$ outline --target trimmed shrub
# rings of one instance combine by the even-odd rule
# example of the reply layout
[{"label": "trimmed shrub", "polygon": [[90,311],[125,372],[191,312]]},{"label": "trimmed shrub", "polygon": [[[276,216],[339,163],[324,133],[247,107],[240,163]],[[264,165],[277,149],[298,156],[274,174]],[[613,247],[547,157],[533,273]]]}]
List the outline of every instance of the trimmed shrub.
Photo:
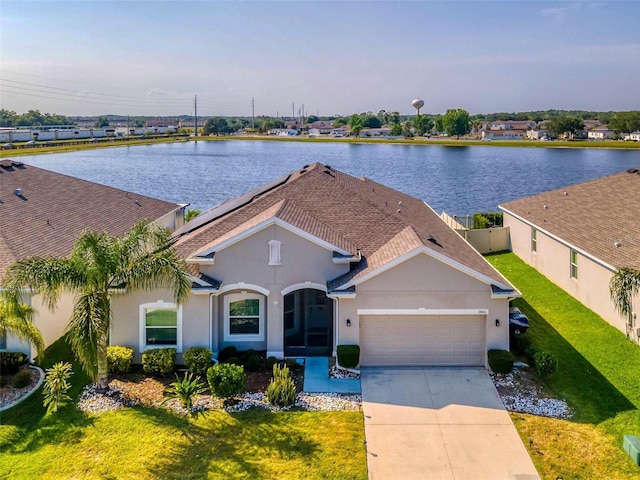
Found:
[{"label": "trimmed shrub", "polygon": [[245,365],[245,369],[248,371],[253,372],[258,371],[260,367],[262,362],[260,356],[257,354],[253,354],[255,355],[250,355],[247,359]]},{"label": "trimmed shrub", "polygon": [[18,372],[20,366],[27,363],[27,357],[24,353],[20,352],[2,351],[0,354],[0,372],[5,375],[9,375],[14,374]]},{"label": "trimmed shrub", "polygon": [[255,355],[258,355],[258,353],[257,351],[253,349],[250,349],[245,352],[242,352],[246,358],[248,358]]},{"label": "trimmed shrub", "polygon": [[557,368],[557,359],[553,355],[543,351],[539,351],[534,354],[534,365],[536,373],[539,377],[545,378],[555,372]]},{"label": "trimmed shrub", "polygon": [[508,373],[512,370],[513,366],[514,358],[511,352],[504,350],[493,349],[488,351],[488,359],[489,365],[492,371],[496,373]]},{"label": "trimmed shrub", "polygon": [[338,364],[342,367],[347,368],[354,368],[358,365],[359,361],[360,349],[359,345],[338,345],[336,349],[337,357]]},{"label": "trimmed shrub", "polygon": [[524,354],[530,364],[533,364],[535,355],[538,351],[538,350],[533,347],[530,347],[525,350]]},{"label": "trimmed shrub", "polygon": [[245,374],[244,370],[241,366],[230,364],[221,364],[214,365],[207,370],[207,378],[212,395],[216,397],[226,399],[230,397],[236,396],[241,394],[244,388],[245,378]]},{"label": "trimmed shrub", "polygon": [[290,369],[294,369],[299,367],[299,364],[295,358],[287,358],[285,362],[286,366]]},{"label": "trimmed shrub", "polygon": [[228,358],[224,363],[240,366],[242,363],[239,357],[235,356]]},{"label": "trimmed shrub", "polygon": [[289,374],[289,369],[286,365],[281,367],[276,364],[273,368],[273,377],[266,391],[267,400],[273,405],[281,407],[286,407],[295,403],[296,395],[296,389],[293,381]]},{"label": "trimmed shrub", "polygon": [[186,365],[191,373],[204,377],[206,374],[207,370],[211,365],[212,352],[209,348],[203,347],[191,347],[183,355],[185,365]]},{"label": "trimmed shrub", "polygon": [[16,373],[13,379],[13,386],[16,388],[23,388],[29,385],[32,379],[32,375],[31,371],[27,369],[23,369]]},{"label": "trimmed shrub", "polygon": [[227,346],[221,350],[218,356],[218,361],[222,363],[223,363],[228,359],[232,357],[238,357],[238,351],[236,347],[234,346]]},{"label": "trimmed shrub", "polygon": [[4,386],[8,385],[9,381],[8,377],[5,375],[0,375],[0,387],[4,387]]},{"label": "trimmed shrub", "polygon": [[162,348],[160,349],[156,349],[146,350],[142,355],[142,362],[144,373],[157,374],[165,376],[173,372],[175,365],[176,348]]},{"label": "trimmed shrub", "polygon": [[269,356],[266,360],[266,368],[271,371],[273,370],[273,366],[277,363],[278,363],[278,359],[274,356]]},{"label": "trimmed shrub", "polygon": [[516,355],[523,355],[531,346],[531,341],[526,333],[515,335],[511,335],[510,342],[511,351]]},{"label": "trimmed shrub", "polygon": [[128,373],[131,369],[134,353],[133,349],[121,346],[107,346],[107,353],[108,371],[111,373]]},{"label": "trimmed shrub", "polygon": [[56,412],[64,400],[71,400],[67,393],[71,386],[67,380],[73,373],[71,364],[67,363],[59,362],[46,370],[43,393],[45,398],[43,404],[47,409],[48,412]]}]

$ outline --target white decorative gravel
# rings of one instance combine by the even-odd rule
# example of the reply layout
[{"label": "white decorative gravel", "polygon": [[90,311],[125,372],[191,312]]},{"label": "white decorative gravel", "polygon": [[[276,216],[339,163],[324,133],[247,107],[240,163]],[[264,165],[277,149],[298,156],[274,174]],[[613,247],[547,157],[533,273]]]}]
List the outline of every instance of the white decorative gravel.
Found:
[{"label": "white decorative gravel", "polygon": [[[512,372],[507,374],[498,374],[490,371],[490,375],[496,387],[507,410],[521,413],[525,413],[540,416],[555,418],[569,419],[574,415],[565,401],[560,399],[550,398],[544,394],[541,388],[531,385],[530,383],[526,385],[518,379],[520,373],[517,369]],[[504,390],[512,391],[516,393],[504,393]]]},{"label": "white decorative gravel", "polygon": [[346,370],[347,369],[340,369],[335,367],[331,367],[329,373],[329,378],[340,379],[360,379],[360,374]]},{"label": "white decorative gravel", "polygon": [[[201,395],[195,396],[191,410],[192,413],[208,410],[223,409],[230,413],[247,411],[252,408],[261,408],[272,411],[285,411],[294,408],[298,408],[309,411],[356,411],[360,409],[361,401],[361,395],[345,395],[333,393],[319,394],[302,393],[297,395],[294,405],[287,407],[279,407],[272,405],[268,402],[264,393],[247,393],[235,399],[235,403],[227,406],[221,400],[209,395]],[[119,389],[112,387],[106,392],[102,393],[98,392],[94,385],[89,385],[83,390],[77,406],[84,412],[96,413],[136,406],[137,402],[127,400]],[[167,408],[179,414],[189,414],[178,399],[170,399],[157,405]]]}]

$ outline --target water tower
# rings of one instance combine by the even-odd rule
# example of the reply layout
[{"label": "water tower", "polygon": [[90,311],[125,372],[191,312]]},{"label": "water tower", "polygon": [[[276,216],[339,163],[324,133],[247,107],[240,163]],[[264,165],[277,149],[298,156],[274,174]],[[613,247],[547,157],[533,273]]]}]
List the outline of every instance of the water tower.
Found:
[{"label": "water tower", "polygon": [[412,105],[417,111],[417,115],[421,114],[420,113],[420,109],[424,106],[424,100],[420,99],[421,98],[417,98],[412,101]]}]

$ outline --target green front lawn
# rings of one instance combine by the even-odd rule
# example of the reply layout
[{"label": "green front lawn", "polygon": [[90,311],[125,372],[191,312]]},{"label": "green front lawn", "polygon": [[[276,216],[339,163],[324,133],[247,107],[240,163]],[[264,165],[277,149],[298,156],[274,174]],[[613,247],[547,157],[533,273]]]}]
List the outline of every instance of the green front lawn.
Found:
[{"label": "green front lawn", "polygon": [[[133,408],[99,414],[84,414],[71,403],[55,414],[46,416],[42,407],[42,397],[38,392],[21,404],[0,415],[0,478],[15,479],[104,479],[199,479],[203,478],[216,479],[363,479],[367,478],[363,420],[361,412],[285,412],[273,413],[257,409],[237,414],[215,411],[203,413],[193,417],[183,417],[164,409]],[[49,352],[49,365],[55,359],[68,355],[64,345],[55,344],[53,352]],[[78,371],[74,376],[73,396],[77,395],[87,378]]]},{"label": "green front lawn", "polygon": [[521,414],[511,414],[525,444],[532,440],[531,457],[543,478],[584,479],[640,479],[640,468],[635,465],[622,449],[623,434],[640,435],[640,347],[627,340],[624,335],[601,318],[511,253],[487,255],[488,260],[522,292],[523,298],[513,301],[530,319],[529,335],[535,348],[552,353],[558,358],[558,370],[546,383],[560,397],[566,400],[576,415],[570,420],[556,420]]}]

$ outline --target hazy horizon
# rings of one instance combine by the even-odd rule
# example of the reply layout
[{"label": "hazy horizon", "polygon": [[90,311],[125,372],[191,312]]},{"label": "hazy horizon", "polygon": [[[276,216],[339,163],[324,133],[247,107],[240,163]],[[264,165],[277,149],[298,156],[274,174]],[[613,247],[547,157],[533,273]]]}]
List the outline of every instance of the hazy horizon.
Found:
[{"label": "hazy horizon", "polygon": [[193,99],[197,93],[199,116],[251,116],[251,99],[255,98],[255,115],[290,116],[304,104],[306,114],[330,115],[382,110],[413,114],[412,98],[424,98],[423,113],[443,113],[449,108],[464,108],[472,114],[556,109],[565,110],[616,111],[640,109],[640,31],[633,10],[638,2],[612,1],[537,2],[529,1],[474,2],[452,1],[377,2],[330,2],[106,1],[72,2],[0,0],[0,107],[22,113],[31,109],[71,116],[120,115],[172,116],[193,114]]}]

